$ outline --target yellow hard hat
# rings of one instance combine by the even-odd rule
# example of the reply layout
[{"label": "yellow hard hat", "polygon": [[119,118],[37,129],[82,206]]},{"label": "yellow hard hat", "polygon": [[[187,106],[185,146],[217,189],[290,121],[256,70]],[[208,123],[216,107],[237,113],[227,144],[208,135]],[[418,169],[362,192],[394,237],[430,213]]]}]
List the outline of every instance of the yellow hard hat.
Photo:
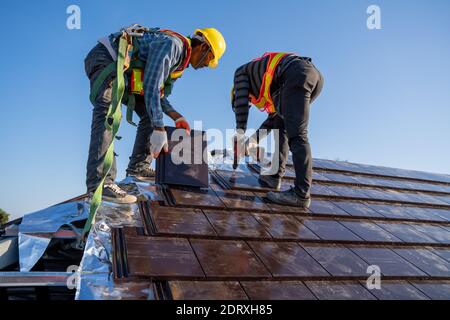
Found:
[{"label": "yellow hard hat", "polygon": [[221,58],[224,53],[226,49],[226,44],[225,40],[223,36],[217,29],[213,28],[205,28],[203,29],[196,29],[194,33],[204,37],[209,44],[214,55],[214,59],[210,61],[208,66],[211,68],[216,68],[218,64],[219,59]]}]

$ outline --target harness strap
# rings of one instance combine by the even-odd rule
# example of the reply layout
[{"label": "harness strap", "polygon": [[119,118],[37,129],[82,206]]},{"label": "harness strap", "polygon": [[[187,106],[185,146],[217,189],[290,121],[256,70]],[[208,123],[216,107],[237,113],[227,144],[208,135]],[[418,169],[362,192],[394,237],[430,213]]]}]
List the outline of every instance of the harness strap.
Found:
[{"label": "harness strap", "polygon": [[106,36],[98,40],[98,42],[104,45],[108,51],[114,61],[118,60],[117,59],[117,54],[113,48],[112,49],[111,43],[108,36]]},{"label": "harness strap", "polygon": [[117,67],[117,62],[115,61],[113,62],[112,62],[103,69],[97,77],[93,84],[92,89],[91,87],[90,102],[94,104],[100,90],[103,85],[107,79],[115,73],[116,73]]},{"label": "harness strap", "polygon": [[[120,39],[119,44],[117,64],[115,69],[116,73],[116,76],[113,83],[112,94],[112,101],[109,107],[105,123],[106,130],[111,131],[113,137],[104,157],[103,168],[103,176],[91,199],[89,216],[85,225],[83,232],[84,237],[89,231],[96,216],[97,211],[101,204],[102,199],[103,187],[106,177],[111,169],[114,157],[114,138],[116,138],[122,116],[121,107],[122,100],[125,89],[124,68],[126,68],[128,56],[129,44],[129,38],[127,34],[123,33]],[[92,96],[96,97],[99,89],[97,87],[97,92],[91,95],[91,102],[92,100]],[[108,74],[105,70],[101,74]]]}]

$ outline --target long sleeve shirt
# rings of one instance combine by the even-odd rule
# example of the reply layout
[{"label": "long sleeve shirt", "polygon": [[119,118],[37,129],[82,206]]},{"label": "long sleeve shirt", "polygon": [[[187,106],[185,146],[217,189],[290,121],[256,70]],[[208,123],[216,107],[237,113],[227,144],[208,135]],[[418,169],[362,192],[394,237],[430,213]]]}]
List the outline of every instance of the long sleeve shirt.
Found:
[{"label": "long sleeve shirt", "polygon": [[[147,32],[141,37],[135,38],[138,42],[139,51],[137,57],[145,63],[144,74],[143,76],[144,96],[147,111],[154,127],[164,127],[163,117],[163,113],[168,113],[175,110],[171,105],[166,96],[162,98],[160,96],[160,90],[170,75],[178,66],[183,61],[185,48],[181,40],[173,36],[160,32]],[[115,42],[116,36],[121,34],[114,34],[109,37],[112,44]],[[117,44],[114,44],[115,50],[117,50]]]},{"label": "long sleeve shirt", "polygon": [[[236,129],[246,130],[247,126],[250,104],[250,94],[258,98],[264,75],[266,70],[269,57],[266,57],[262,59],[252,61],[241,66],[236,71],[234,77],[234,97],[232,103],[232,108],[236,117]],[[298,58],[298,56],[291,54],[282,59],[276,69],[271,89],[272,95],[276,85],[274,86],[282,73],[294,59]]]}]

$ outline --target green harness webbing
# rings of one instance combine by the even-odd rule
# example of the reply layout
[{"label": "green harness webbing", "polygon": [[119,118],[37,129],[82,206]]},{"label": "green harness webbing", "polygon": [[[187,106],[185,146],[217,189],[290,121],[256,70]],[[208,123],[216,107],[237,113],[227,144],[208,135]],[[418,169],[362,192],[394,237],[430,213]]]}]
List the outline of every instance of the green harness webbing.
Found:
[{"label": "green harness webbing", "polygon": [[120,124],[122,116],[121,108],[122,100],[125,91],[124,68],[128,45],[128,39],[125,33],[121,36],[119,43],[118,56],[117,63],[112,63],[103,70],[94,83],[91,91],[90,100],[94,102],[98,94],[101,87],[110,74],[115,71],[116,72],[116,76],[113,82],[112,95],[112,101],[107,113],[105,124],[105,129],[112,132],[112,139],[104,158],[103,167],[103,176],[91,199],[89,216],[85,225],[83,232],[83,237],[88,233],[95,218],[98,209],[101,203],[104,183],[107,175],[111,169],[114,157],[114,140],[116,137]]}]

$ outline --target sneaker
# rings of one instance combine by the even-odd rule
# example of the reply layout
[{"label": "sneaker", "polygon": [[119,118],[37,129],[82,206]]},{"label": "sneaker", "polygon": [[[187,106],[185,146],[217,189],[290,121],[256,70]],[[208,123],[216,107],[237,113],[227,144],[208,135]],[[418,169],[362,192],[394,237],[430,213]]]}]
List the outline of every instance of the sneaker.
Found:
[{"label": "sneaker", "polygon": [[103,200],[109,201],[122,204],[129,204],[134,203],[137,201],[137,197],[129,194],[118,186],[117,184],[113,183],[111,184],[105,184],[103,190]]},{"label": "sneaker", "polygon": [[278,191],[281,187],[281,178],[274,178],[273,176],[267,175],[259,175],[258,181],[262,186],[271,188]]},{"label": "sneaker", "polygon": [[156,174],[155,175],[155,171],[151,168],[141,168],[143,169],[135,170],[127,170],[127,176],[131,176],[136,178],[138,179],[142,179],[144,180],[154,178]]},{"label": "sneaker", "polygon": [[311,198],[303,198],[299,196],[298,196],[293,187],[289,188],[291,189],[285,191],[279,192],[268,192],[267,194],[267,198],[271,201],[278,204],[283,205],[293,206],[300,207],[305,208],[303,209],[309,208],[311,202]]}]

